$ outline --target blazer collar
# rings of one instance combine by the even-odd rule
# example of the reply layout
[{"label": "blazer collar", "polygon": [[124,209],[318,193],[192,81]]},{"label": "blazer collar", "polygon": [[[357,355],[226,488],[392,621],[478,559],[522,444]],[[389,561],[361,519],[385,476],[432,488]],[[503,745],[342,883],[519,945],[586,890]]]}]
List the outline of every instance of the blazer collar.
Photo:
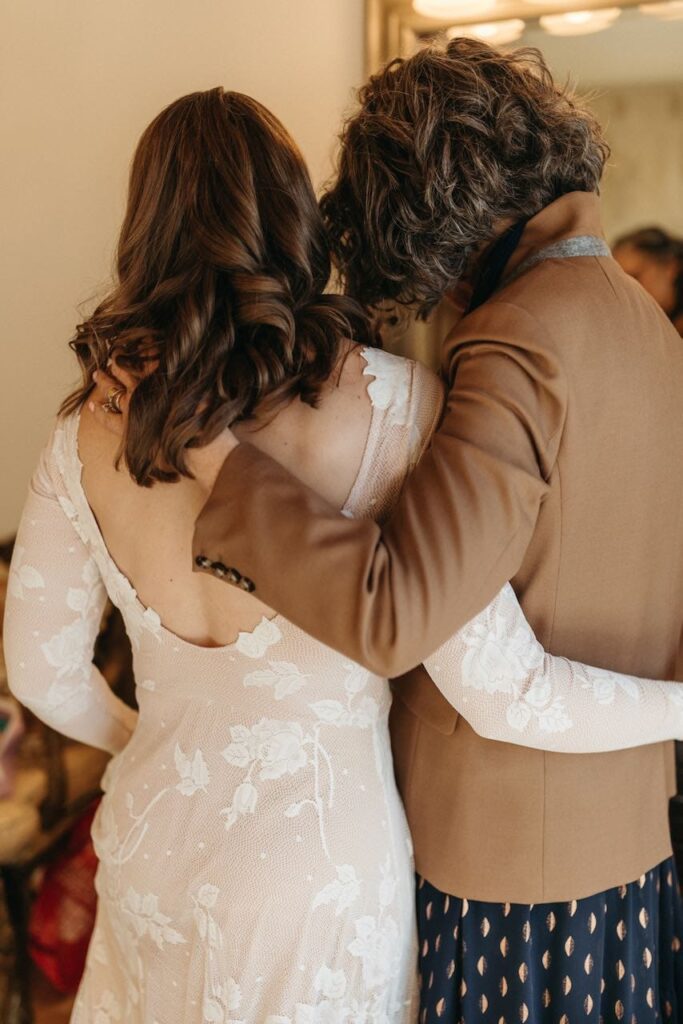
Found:
[{"label": "blazer collar", "polygon": [[600,198],[596,193],[582,192],[572,192],[561,197],[550,204],[529,220],[527,224],[517,249],[510,260],[506,270],[505,278],[512,275],[516,269],[542,249],[561,241],[580,236],[591,236],[605,241],[600,212]]}]

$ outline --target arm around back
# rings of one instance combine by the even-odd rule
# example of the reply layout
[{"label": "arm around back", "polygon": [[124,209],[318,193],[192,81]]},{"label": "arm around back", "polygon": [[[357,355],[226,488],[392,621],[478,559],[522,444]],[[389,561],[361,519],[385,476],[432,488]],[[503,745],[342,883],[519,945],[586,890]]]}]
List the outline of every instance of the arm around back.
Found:
[{"label": "arm around back", "polygon": [[196,527],[192,555],[206,564],[217,561],[253,581],[257,596],[313,636],[381,675],[398,676],[418,664],[486,605],[518,570],[531,537],[559,446],[566,409],[566,385],[556,358],[544,348],[541,326],[520,309],[496,301],[466,319],[467,329],[456,331],[451,345],[450,378],[452,382],[442,423],[425,455],[407,482],[392,516],[382,528],[370,520],[349,520],[267,456],[248,445],[241,445],[227,458]]}]

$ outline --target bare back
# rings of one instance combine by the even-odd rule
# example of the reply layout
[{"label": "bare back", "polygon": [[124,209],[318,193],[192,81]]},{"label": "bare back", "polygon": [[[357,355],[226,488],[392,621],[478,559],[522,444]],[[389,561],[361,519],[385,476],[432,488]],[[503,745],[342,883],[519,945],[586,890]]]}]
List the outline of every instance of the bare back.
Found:
[{"label": "bare back", "polygon": [[[334,963],[345,983],[333,1006],[346,1018],[363,999],[373,1019],[409,1024],[415,1017],[414,887],[406,820],[394,782],[388,724],[391,699],[387,681],[325,646],[246,594],[192,571],[190,541],[203,487],[192,480],[142,489],[113,467],[117,438],[106,436],[87,414],[71,413],[57,421],[35,471],[17,538],[8,606],[7,652],[14,689],[36,713],[68,735],[113,752],[93,833],[98,865],[98,925],[72,1020],[92,1022],[103,1005],[116,1006],[118,1019],[142,1024],[150,1007],[167,1023],[195,1019],[200,1006],[206,1019],[265,1021],[317,1013],[322,964]],[[441,383],[422,366],[370,348],[352,350],[337,381],[331,381],[317,412],[294,403],[252,437],[349,515],[386,517],[432,432],[443,398]],[[118,699],[91,660],[107,597],[120,609],[133,652],[138,713]],[[367,984],[368,948],[363,927],[375,921],[382,963]],[[282,893],[263,916],[262,892]],[[198,461],[215,457],[208,445]]]},{"label": "bare back", "polygon": [[[174,484],[158,484],[150,488],[139,487],[124,468],[114,468],[119,439],[103,431],[85,408],[79,426],[79,450],[84,469],[83,486],[112,558],[137,591],[144,605],[155,608],[166,628],[188,641],[204,646],[222,646],[232,642],[240,631],[249,630],[272,611],[258,600],[207,575],[191,572],[191,546],[194,523],[207,496],[196,481],[185,478]],[[359,472],[371,422],[372,408],[367,389],[368,381],[361,349],[348,343],[340,369],[327,384],[317,410],[299,401],[289,404],[267,423],[243,424],[236,432],[280,462],[337,508],[343,508]]]}]

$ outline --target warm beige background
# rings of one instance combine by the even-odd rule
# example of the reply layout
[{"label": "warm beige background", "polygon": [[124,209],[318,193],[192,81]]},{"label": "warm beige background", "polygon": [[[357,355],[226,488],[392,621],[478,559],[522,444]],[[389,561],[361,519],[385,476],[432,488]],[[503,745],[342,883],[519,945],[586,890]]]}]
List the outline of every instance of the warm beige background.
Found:
[{"label": "warm beige background", "polygon": [[[0,165],[0,212],[3,234],[0,261],[0,300],[3,317],[0,408],[1,446],[0,539],[15,530],[27,480],[58,404],[74,377],[75,363],[66,345],[78,318],[77,307],[105,288],[124,197],[128,162],[140,130],[167,102],[188,91],[222,85],[255,94],[283,119],[303,148],[318,184],[328,174],[337,126],[363,73],[363,0],[47,0],[0,0],[0,132],[5,156]],[[555,39],[531,29],[522,42],[542,47],[557,78],[570,77],[595,93],[594,106],[606,125],[613,152],[604,193],[608,235],[656,221],[683,234],[683,72],[680,65],[683,21],[664,25],[628,11],[612,30],[583,38]],[[438,343],[433,332],[411,329],[396,345],[436,364]]]},{"label": "warm beige background", "polygon": [[129,159],[140,131],[164,105],[186,92],[221,85],[253,94],[280,116],[302,146],[317,181],[329,173],[334,133],[363,73],[363,0],[0,0],[0,133],[4,154],[0,169],[2,239],[0,277],[2,319],[0,539],[15,529],[28,477],[60,400],[74,377],[75,362],[66,345],[78,317],[76,307],[102,288],[107,278],[122,207]]},{"label": "warm beige background", "polygon": [[624,86],[602,91],[591,102],[604,127],[613,150],[604,181],[603,200],[604,216],[611,240],[632,228],[658,224],[683,237],[683,81],[677,82]]},{"label": "warm beige background", "polygon": [[683,20],[668,22],[627,9],[610,30],[578,38],[551,37],[539,29],[527,30],[523,39],[524,44],[541,47],[556,78],[576,82],[580,91],[590,94],[592,106],[605,128],[612,150],[612,155],[603,184],[603,214],[609,238],[636,227],[657,223],[683,235],[683,32]]}]

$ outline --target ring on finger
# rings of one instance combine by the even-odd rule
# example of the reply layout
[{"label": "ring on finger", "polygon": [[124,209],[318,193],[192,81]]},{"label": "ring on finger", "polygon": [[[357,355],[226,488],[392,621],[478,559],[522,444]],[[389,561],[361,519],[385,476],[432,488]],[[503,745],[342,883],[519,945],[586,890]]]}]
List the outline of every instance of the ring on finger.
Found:
[{"label": "ring on finger", "polygon": [[120,404],[122,398],[126,393],[126,388],[114,385],[109,388],[104,402],[102,403],[102,407],[106,412],[117,415],[122,415],[123,411]]}]

